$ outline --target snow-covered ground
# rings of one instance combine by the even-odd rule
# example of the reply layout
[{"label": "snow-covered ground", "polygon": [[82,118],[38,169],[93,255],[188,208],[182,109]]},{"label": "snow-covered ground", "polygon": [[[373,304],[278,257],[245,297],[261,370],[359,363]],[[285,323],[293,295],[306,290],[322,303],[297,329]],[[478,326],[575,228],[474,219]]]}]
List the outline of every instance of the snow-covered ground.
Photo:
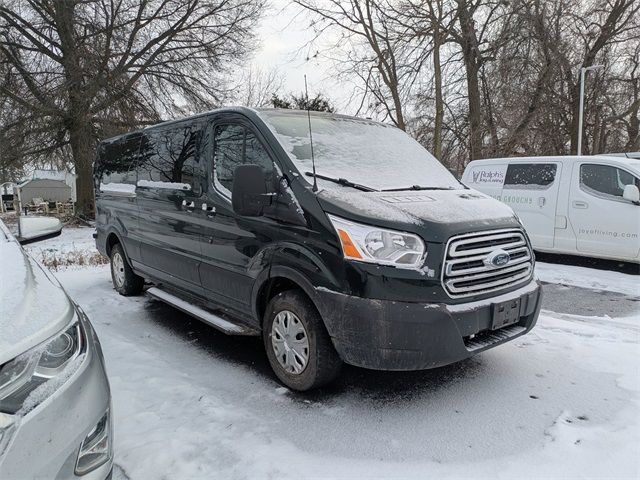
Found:
[{"label": "snow-covered ground", "polygon": [[544,282],[574,286],[596,290],[616,292],[636,296],[640,296],[640,276],[628,274],[613,271],[601,270],[570,265],[563,265],[540,262],[536,262],[536,273],[539,279]]},{"label": "snow-covered ground", "polygon": [[[270,371],[259,338],[228,337],[149,297],[121,297],[112,289],[107,265],[59,270],[57,277],[90,317],[101,339],[112,388],[115,422],[116,478],[146,479],[343,478],[464,478],[581,477],[638,478],[640,474],[640,312],[622,316],[579,316],[568,311],[554,312],[546,305],[536,328],[529,335],[458,364],[426,372],[388,373],[346,368],[338,383],[324,390],[301,395],[281,387]],[[538,275],[545,281],[636,295],[639,276],[559,265],[539,264]],[[567,295],[575,295],[581,289],[567,288]]]},{"label": "snow-covered ground", "polygon": [[64,227],[60,236],[41,241],[31,244],[25,245],[25,249],[38,261],[54,271],[59,269],[80,267],[90,265],[95,265],[107,262],[107,259],[101,256],[97,250],[92,235],[95,229],[87,227]]}]

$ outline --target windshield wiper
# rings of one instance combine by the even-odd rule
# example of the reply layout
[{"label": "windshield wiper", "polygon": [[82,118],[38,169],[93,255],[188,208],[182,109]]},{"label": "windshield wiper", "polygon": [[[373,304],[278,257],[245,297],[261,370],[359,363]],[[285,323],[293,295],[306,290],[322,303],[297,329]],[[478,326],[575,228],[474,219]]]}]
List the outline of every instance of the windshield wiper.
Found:
[{"label": "windshield wiper", "polygon": [[417,185],[412,185],[414,186],[380,190],[386,192],[402,191],[406,191],[433,190],[452,190],[455,188],[449,187],[441,187],[433,186],[429,187]]},{"label": "windshield wiper", "polygon": [[[362,191],[371,192],[379,191],[368,186],[352,182],[344,178],[335,178],[315,173],[315,177],[319,179],[325,180],[342,185],[342,186],[354,188]],[[305,175],[312,177],[314,176],[313,172],[306,171]]]}]

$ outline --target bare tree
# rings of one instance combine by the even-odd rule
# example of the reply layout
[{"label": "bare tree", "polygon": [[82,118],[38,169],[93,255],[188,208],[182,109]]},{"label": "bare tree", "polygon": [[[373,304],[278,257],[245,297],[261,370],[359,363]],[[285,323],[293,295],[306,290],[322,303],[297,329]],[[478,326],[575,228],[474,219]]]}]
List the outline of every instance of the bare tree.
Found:
[{"label": "bare tree", "polygon": [[636,0],[606,0],[596,2],[595,5],[585,11],[577,8],[573,16],[577,37],[579,48],[574,57],[569,49],[564,62],[564,74],[571,87],[570,93],[571,107],[571,122],[570,126],[571,152],[575,153],[577,149],[579,101],[580,83],[579,68],[592,66],[598,63],[599,56],[606,51],[606,46],[627,41],[631,41],[631,37],[638,37],[640,10],[640,2]]},{"label": "bare tree", "polygon": [[372,109],[382,111],[383,118],[388,119],[399,128],[405,130],[407,126],[404,109],[408,90],[403,87],[409,85],[417,70],[416,65],[407,60],[413,47],[398,35],[394,17],[389,15],[390,5],[386,0],[293,0],[316,17],[312,24],[318,35],[330,29],[338,29],[342,34],[333,49],[343,48],[346,56],[338,61],[345,67],[343,71],[359,80],[363,86],[362,105],[370,96],[373,100]]},{"label": "bare tree", "polygon": [[284,82],[282,74],[276,69],[264,70],[254,65],[250,65],[241,77],[237,94],[235,96],[236,102],[242,105],[252,107],[263,107],[271,104],[272,96],[279,94],[282,89]]},{"label": "bare tree", "polygon": [[231,92],[224,81],[224,74],[233,61],[243,56],[251,46],[252,32],[262,8],[262,0],[28,0],[4,0],[0,5],[0,59],[20,87],[17,91],[3,83],[0,93],[15,105],[37,118],[41,125],[50,125],[48,136],[56,141],[52,148],[70,147],[77,176],[77,207],[81,214],[91,213],[93,200],[92,161],[98,139],[125,127],[192,109],[209,108],[224,99]]},{"label": "bare tree", "polygon": [[[428,88],[429,91],[433,90],[434,110],[433,125],[433,154],[439,159],[442,154],[442,142],[445,108],[445,102],[443,90],[443,62],[441,58],[441,53],[444,46],[452,41],[451,34],[457,21],[457,13],[451,1],[443,0],[435,0],[431,1],[419,0],[407,0],[400,3],[398,9],[394,11],[405,30],[399,34],[408,41],[416,41],[419,55],[422,59],[417,65],[426,64],[430,56],[433,73],[432,78],[428,82],[433,84],[433,88]],[[429,98],[428,94],[423,97]]]},{"label": "bare tree", "polygon": [[[570,153],[572,139],[576,138],[579,66],[603,63],[606,69],[588,79],[586,91],[585,120],[585,152],[599,152],[634,148],[638,123],[637,87],[638,83],[637,51],[640,47],[639,2],[604,0],[581,2],[577,0],[521,0],[517,2],[496,2],[489,0],[442,0],[445,12],[455,7],[456,24],[450,29],[450,23],[441,26],[441,32],[446,32],[446,41],[440,50],[445,53],[436,66],[437,49],[432,12],[441,3],[432,1],[410,0],[415,36],[411,41],[425,43],[425,53],[433,61],[425,63],[420,76],[429,79],[423,90],[417,92],[414,117],[418,123],[412,130],[420,140],[437,148],[436,138],[442,136],[442,159],[453,168],[461,157],[556,154]],[[441,83],[449,90],[443,101],[444,109],[442,128],[439,121],[437,92],[434,105],[426,93],[438,88]],[[438,72],[444,77],[438,82]]]}]

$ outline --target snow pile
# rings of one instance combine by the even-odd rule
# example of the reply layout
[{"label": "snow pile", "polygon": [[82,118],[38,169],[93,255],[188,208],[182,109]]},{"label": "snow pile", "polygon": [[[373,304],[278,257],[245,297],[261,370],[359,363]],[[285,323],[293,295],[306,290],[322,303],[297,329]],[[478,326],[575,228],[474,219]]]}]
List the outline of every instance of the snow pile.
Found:
[{"label": "snow pile", "polygon": [[131,194],[135,193],[136,186],[132,184],[118,183],[100,183],[100,191],[105,193],[120,194]]},{"label": "snow pile", "polygon": [[191,190],[191,185],[186,183],[172,182],[155,181],[145,180],[140,180],[137,182],[137,186],[141,187],[161,189],[184,190]]}]

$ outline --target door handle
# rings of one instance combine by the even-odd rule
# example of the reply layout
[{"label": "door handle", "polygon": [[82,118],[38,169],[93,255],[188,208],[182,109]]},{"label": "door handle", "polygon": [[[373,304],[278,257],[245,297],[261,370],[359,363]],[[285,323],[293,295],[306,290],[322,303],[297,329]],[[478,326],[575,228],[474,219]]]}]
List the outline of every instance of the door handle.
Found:
[{"label": "door handle", "polygon": [[544,197],[539,197],[538,202],[540,208],[544,207],[546,203],[546,198]]},{"label": "door handle", "polygon": [[182,201],[182,206],[188,211],[193,211],[195,207],[195,202],[193,201],[188,202],[185,200]]},{"label": "door handle", "polygon": [[215,206],[208,206],[206,202],[203,202],[201,206],[202,210],[205,212],[206,212],[208,217],[212,217],[216,212]]},{"label": "door handle", "polygon": [[586,209],[588,208],[588,204],[587,202],[574,200],[572,203],[573,207],[579,209]]}]

